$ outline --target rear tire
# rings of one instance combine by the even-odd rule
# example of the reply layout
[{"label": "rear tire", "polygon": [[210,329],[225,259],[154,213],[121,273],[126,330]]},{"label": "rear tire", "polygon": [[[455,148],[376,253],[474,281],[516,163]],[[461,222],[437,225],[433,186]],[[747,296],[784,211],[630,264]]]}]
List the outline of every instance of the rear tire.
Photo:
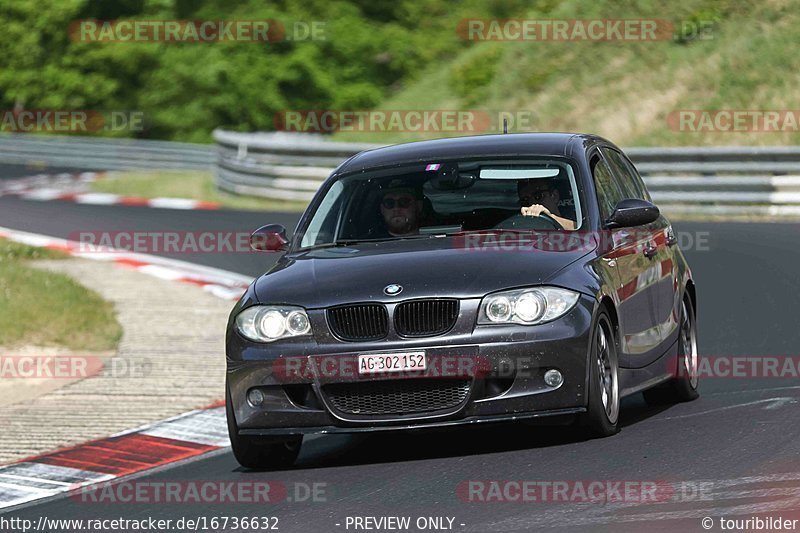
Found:
[{"label": "rear tire", "polygon": [[699,397],[698,388],[698,368],[699,358],[697,344],[696,320],[693,306],[688,294],[685,294],[681,306],[680,327],[675,377],[667,383],[642,392],[646,402],[651,405],[660,405],[692,401]]},{"label": "rear tire", "polygon": [[271,437],[240,436],[235,419],[229,391],[227,393],[226,412],[228,431],[234,456],[239,464],[246,468],[256,470],[269,470],[289,467],[293,465],[299,453],[302,442],[302,435]]},{"label": "rear tire", "polygon": [[579,422],[592,437],[606,437],[616,434],[619,430],[618,422],[620,401],[619,392],[617,342],[615,329],[605,311],[601,311],[594,326],[588,361],[589,382],[587,392],[588,397],[587,412],[579,417]]}]

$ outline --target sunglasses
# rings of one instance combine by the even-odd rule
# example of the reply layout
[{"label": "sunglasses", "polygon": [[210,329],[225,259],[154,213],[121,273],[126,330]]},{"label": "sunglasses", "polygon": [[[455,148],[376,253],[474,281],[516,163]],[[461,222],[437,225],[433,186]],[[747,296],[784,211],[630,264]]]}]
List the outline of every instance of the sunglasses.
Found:
[{"label": "sunglasses", "polygon": [[400,208],[409,208],[413,204],[414,200],[413,198],[404,197],[399,199],[389,198],[384,198],[382,201],[382,206],[387,209],[394,209],[396,206]]},{"label": "sunglasses", "polygon": [[550,190],[543,190],[535,192],[520,197],[520,203],[525,205],[529,205],[535,202],[539,202],[543,199],[546,194],[549,194]]}]

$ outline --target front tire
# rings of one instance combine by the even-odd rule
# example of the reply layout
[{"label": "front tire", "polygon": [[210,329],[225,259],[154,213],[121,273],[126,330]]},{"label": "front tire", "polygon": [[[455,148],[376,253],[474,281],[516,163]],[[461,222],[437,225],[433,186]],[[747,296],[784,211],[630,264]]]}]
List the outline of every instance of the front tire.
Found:
[{"label": "front tire", "polygon": [[271,438],[247,436],[241,436],[236,423],[229,391],[227,392],[226,411],[227,425],[233,453],[238,463],[245,468],[256,470],[269,470],[285,468],[293,465],[299,453],[303,436],[299,435]]},{"label": "front tire", "polygon": [[580,419],[581,424],[592,437],[606,437],[615,434],[619,431],[618,421],[620,406],[617,343],[615,329],[605,311],[601,311],[597,319],[593,331],[589,357],[589,382],[587,391],[588,397],[587,411]]}]

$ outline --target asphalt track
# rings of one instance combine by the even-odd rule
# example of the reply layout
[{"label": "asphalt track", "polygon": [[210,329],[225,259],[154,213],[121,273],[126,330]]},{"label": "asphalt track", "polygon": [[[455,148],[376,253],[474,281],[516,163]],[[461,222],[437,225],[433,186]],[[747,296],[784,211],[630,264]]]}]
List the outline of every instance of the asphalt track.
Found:
[{"label": "asphalt track", "polygon": [[[799,379],[716,378],[703,380],[699,401],[663,408],[646,407],[639,394],[623,402],[621,434],[603,440],[586,440],[569,429],[521,425],[500,425],[407,434],[314,437],[305,443],[297,467],[284,471],[252,473],[240,469],[228,450],[146,473],[136,481],[272,481],[286,485],[291,500],[302,500],[303,484],[324,483],[323,501],[283,501],[266,504],[213,504],[87,503],[66,496],[8,511],[2,517],[92,519],[96,518],[159,519],[278,516],[279,531],[365,531],[347,525],[347,517],[409,516],[412,532],[419,517],[453,517],[452,531],[478,532],[539,530],[670,531],[705,531],[700,520],[708,516],[716,521],[710,531],[720,531],[719,518],[767,517],[800,518],[800,426],[798,422]],[[700,238],[704,245],[684,249],[697,281],[700,348],[704,356],[797,356],[800,345],[797,305],[800,277],[799,224],[679,223],[674,228],[688,240]],[[38,202],[6,197],[0,198],[0,226],[63,237],[77,231],[212,230],[249,231],[263,223],[280,222],[292,229],[298,215],[227,211],[179,211],[123,206],[95,206],[61,202]],[[467,480],[523,480],[570,481],[617,480],[670,482],[676,493],[669,501],[641,503],[529,502],[522,503],[463,501],[456,490]],[[273,260],[265,254],[182,254],[181,259],[252,275],[262,273]]]},{"label": "asphalt track", "polygon": [[25,177],[41,173],[53,174],[57,174],[65,172],[71,173],[77,170],[69,167],[62,167],[46,166],[31,164],[9,164],[0,164],[0,180]]}]

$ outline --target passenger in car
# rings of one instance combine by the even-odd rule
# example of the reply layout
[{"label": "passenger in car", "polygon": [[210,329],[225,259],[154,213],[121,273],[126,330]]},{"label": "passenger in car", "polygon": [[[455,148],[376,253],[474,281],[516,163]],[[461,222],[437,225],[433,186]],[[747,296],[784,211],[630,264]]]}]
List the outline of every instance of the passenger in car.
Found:
[{"label": "passenger in car", "polygon": [[575,221],[564,217],[559,210],[560,193],[550,180],[538,179],[529,179],[527,180],[518,180],[517,185],[520,207],[521,205],[520,213],[525,216],[538,216],[542,214],[548,215],[556,221],[565,230],[575,230]]}]

